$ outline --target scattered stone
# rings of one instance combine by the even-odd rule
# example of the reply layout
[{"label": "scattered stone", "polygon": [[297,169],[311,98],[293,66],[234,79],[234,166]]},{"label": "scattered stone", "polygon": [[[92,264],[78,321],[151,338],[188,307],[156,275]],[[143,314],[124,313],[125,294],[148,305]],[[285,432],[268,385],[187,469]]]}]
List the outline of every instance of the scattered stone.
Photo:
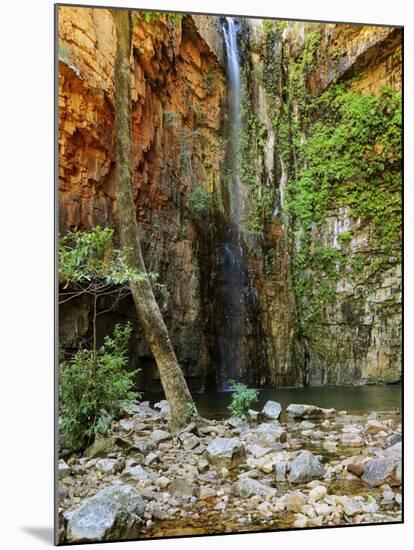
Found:
[{"label": "scattered stone", "polygon": [[312,422],[307,420],[303,420],[299,425],[299,429],[304,430],[311,430],[315,428],[317,426]]},{"label": "scattered stone", "polygon": [[149,453],[150,452],[155,450],[156,446],[152,438],[148,437],[143,437],[139,438],[134,439],[134,448],[140,452],[145,455]]},{"label": "scattered stone", "polygon": [[164,476],[161,476],[155,480],[155,484],[161,489],[163,490],[167,488],[170,485],[171,481],[168,477]]},{"label": "scattered stone", "polygon": [[206,454],[207,458],[211,464],[219,468],[225,467],[229,469],[233,469],[244,462],[246,457],[245,454],[245,449],[239,438],[217,438],[210,442],[206,450]]},{"label": "scattered stone", "polygon": [[159,462],[159,458],[157,454],[153,452],[151,452],[146,456],[145,461],[145,465],[148,466],[152,465],[158,462]]},{"label": "scattered stone", "polygon": [[365,445],[365,443],[362,437],[356,433],[344,433],[341,439],[341,443],[349,447],[361,447]]},{"label": "scattered stone", "polygon": [[200,444],[200,440],[195,434],[188,432],[184,432],[180,434],[179,439],[182,445],[185,450],[191,450],[198,446]]},{"label": "scattered stone", "polygon": [[299,491],[286,494],[285,499],[285,505],[287,510],[293,512],[300,512],[302,506],[306,504],[306,498],[304,494]]},{"label": "scattered stone", "polygon": [[194,495],[197,487],[193,479],[189,477],[180,477],[173,480],[169,486],[169,492],[176,497],[183,498],[189,498]]},{"label": "scattered stone", "polygon": [[210,487],[204,485],[200,487],[199,494],[199,499],[202,500],[206,500],[212,498],[216,496],[216,491]]},{"label": "scattered stone", "polygon": [[114,474],[119,471],[122,470],[123,466],[123,462],[116,459],[101,459],[97,461],[95,467],[103,473],[108,474]]},{"label": "scattered stone", "polygon": [[121,419],[118,423],[119,428],[124,431],[128,432],[133,430],[134,428],[134,421],[129,419]]},{"label": "scattered stone", "polygon": [[256,458],[260,458],[272,452],[272,449],[259,446],[259,445],[254,444],[252,445],[247,446],[247,450]]},{"label": "scattered stone", "polygon": [[326,409],[318,407],[313,405],[299,404],[290,404],[286,410],[287,414],[295,418],[325,418],[334,417],[336,413],[335,409]]},{"label": "scattered stone", "polygon": [[286,464],[284,463],[276,463],[275,465],[274,463],[274,468],[275,478],[276,482],[285,482],[286,480]]},{"label": "scattered stone", "polygon": [[400,460],[392,457],[386,458],[379,458],[371,459],[366,463],[362,478],[367,484],[374,487],[378,487],[385,482],[395,485],[400,483],[400,476],[397,469],[400,468]]},{"label": "scattered stone", "polygon": [[106,438],[97,436],[93,444],[88,447],[85,452],[85,456],[88,458],[95,458],[107,455],[109,453],[114,449],[114,440],[110,437]]},{"label": "scattered stone", "polygon": [[400,433],[396,433],[391,437],[390,441],[390,445],[392,446],[402,441],[402,437]]},{"label": "scattered stone", "polygon": [[262,410],[262,413],[263,417],[269,419],[273,420],[277,420],[280,416],[282,409],[281,405],[274,401],[269,401],[271,400],[267,401]]},{"label": "scattered stone", "polygon": [[197,464],[198,469],[200,473],[203,473],[207,471],[209,467],[209,463],[208,461],[204,459],[200,459]]},{"label": "scattered stone", "polygon": [[365,465],[361,462],[352,462],[347,465],[347,471],[359,477],[363,474]]},{"label": "scattered stone", "polygon": [[326,487],[322,485],[318,485],[310,491],[309,496],[309,500],[316,502],[326,497],[327,493],[327,491]]},{"label": "scattered stone", "polygon": [[138,480],[144,480],[148,479],[149,475],[145,469],[140,465],[135,463],[134,461],[129,461],[131,462],[127,462],[127,464],[125,468],[122,473],[123,476],[127,478],[132,478]]},{"label": "scattered stone", "polygon": [[137,538],[140,532],[140,526],[146,505],[137,489],[129,485],[119,484],[104,489],[82,503],[70,516],[67,529],[67,542],[74,543]]},{"label": "scattered stone", "polygon": [[168,431],[159,429],[155,429],[157,430],[152,431],[150,435],[151,438],[153,442],[157,445],[161,442],[171,439],[171,435]]},{"label": "scattered stone", "polygon": [[377,434],[380,432],[385,431],[386,433],[386,427],[380,422],[376,420],[369,420],[366,424],[365,428],[365,432],[368,434]]},{"label": "scattered stone", "polygon": [[276,494],[276,490],[254,479],[247,477],[242,477],[234,484],[233,488],[233,492],[237,495],[247,498],[256,495],[262,497],[266,497],[268,494],[273,496]]},{"label": "scattered stone", "polygon": [[71,468],[62,458],[58,463],[58,474],[59,480],[68,477],[71,473]]},{"label": "scattered stone", "polygon": [[326,471],[320,463],[319,459],[310,451],[305,450],[298,453],[292,461],[289,476],[289,480],[294,483],[299,483],[321,478],[325,475]]}]

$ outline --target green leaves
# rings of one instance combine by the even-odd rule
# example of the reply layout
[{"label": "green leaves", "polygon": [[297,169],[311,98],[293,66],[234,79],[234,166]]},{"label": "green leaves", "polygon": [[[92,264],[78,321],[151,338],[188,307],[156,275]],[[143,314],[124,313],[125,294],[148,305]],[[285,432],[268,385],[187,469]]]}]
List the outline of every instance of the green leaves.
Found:
[{"label": "green leaves", "polygon": [[157,274],[140,272],[130,267],[125,258],[125,254],[117,250],[113,250],[112,243],[114,233],[113,229],[96,226],[89,230],[84,232],[76,230],[60,236],[58,256],[60,281],[67,287],[70,283],[85,283],[100,282],[109,285],[120,285],[131,282],[140,283],[146,280],[156,281]]},{"label": "green leaves", "polygon": [[190,192],[188,204],[189,209],[191,213],[200,213],[204,212],[208,210],[211,204],[212,198],[212,194],[206,191],[201,187],[197,186]]},{"label": "green leaves", "polygon": [[258,391],[255,389],[250,389],[244,384],[231,381],[231,390],[234,392],[232,396],[232,400],[228,408],[232,414],[232,415],[240,418],[244,420],[249,418],[249,410],[252,404],[257,401],[258,397]]},{"label": "green leaves", "polygon": [[138,398],[139,394],[132,389],[134,384],[133,380],[139,370],[126,372],[128,343],[133,329],[129,323],[123,326],[117,324],[111,336],[106,336],[103,344],[97,351],[95,360],[93,350],[80,349],[69,361],[61,361],[59,368],[59,390],[60,430],[64,440],[74,449],[79,449],[90,443],[96,434],[106,435],[110,430],[111,422],[122,414],[124,401]]}]

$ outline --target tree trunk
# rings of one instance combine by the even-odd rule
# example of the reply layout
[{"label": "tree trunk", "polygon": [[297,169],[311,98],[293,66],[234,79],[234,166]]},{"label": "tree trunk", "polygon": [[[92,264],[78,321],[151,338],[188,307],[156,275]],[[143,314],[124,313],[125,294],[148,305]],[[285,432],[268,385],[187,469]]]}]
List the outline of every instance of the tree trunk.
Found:
[{"label": "tree trunk", "polygon": [[[130,10],[118,9],[113,11],[116,26],[117,44],[115,64],[115,114],[116,148],[116,215],[120,239],[121,249],[129,265],[145,274],[146,270],[142,254],[132,188],[131,97],[131,73],[130,64],[132,29]],[[131,283],[130,286],[138,316],[144,330],[145,337],[156,361],[161,381],[171,411],[171,429],[175,432],[186,425],[192,417],[197,415],[193,400],[173,349],[166,326],[154,296],[150,280],[139,283]]]}]

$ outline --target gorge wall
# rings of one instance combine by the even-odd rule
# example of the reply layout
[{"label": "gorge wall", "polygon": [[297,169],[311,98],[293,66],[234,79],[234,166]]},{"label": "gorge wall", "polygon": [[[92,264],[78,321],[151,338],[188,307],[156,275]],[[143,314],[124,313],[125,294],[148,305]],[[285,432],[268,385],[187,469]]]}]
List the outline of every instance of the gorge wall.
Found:
[{"label": "gorge wall", "polygon": [[[147,270],[158,273],[162,286],[157,296],[178,357],[191,389],[198,392],[220,382],[219,338],[223,336],[222,254],[223,235],[236,230],[243,253],[240,288],[243,325],[239,334],[243,365],[242,379],[254,386],[321,384],[352,384],[399,381],[401,374],[401,155],[398,93],[401,89],[401,31],[395,28],[331,24],[327,25],[237,19],[241,77],[241,126],[238,167],[245,209],[243,221],[235,223],[230,214],[229,181],[226,159],[229,120],[225,54],[220,18],[205,16],[172,17],[134,12],[132,68],[134,195]],[[111,10],[60,6],[59,11],[59,223],[61,232],[100,224],[114,226],[115,203],[114,120],[114,62],[116,43]],[[154,391],[160,389],[156,366],[138,325],[131,299],[126,299],[99,318],[98,331],[103,336],[117,320],[132,319],[136,328],[131,347],[131,366],[142,368],[138,386]],[[60,344],[68,353],[91,335],[90,303],[79,298],[60,307]],[[103,299],[99,309],[109,308]]]}]

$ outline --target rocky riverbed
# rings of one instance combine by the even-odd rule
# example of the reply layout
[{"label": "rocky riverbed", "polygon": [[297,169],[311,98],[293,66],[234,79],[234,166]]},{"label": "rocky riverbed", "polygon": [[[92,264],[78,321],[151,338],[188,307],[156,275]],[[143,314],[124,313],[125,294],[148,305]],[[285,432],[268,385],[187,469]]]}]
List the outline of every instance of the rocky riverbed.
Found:
[{"label": "rocky riverbed", "polygon": [[151,407],[149,402],[133,403],[123,419],[115,423],[110,437],[99,439],[81,455],[62,450],[59,465],[59,496],[60,542],[76,542],[282,529],[401,521],[401,427],[399,415],[389,411],[355,416],[346,412],[320,408],[312,405],[291,404],[284,411],[278,403],[268,401],[261,412],[252,411],[250,423],[234,418],[223,420],[204,420],[197,425],[192,423],[173,440],[168,428],[168,403],[162,401]]}]

